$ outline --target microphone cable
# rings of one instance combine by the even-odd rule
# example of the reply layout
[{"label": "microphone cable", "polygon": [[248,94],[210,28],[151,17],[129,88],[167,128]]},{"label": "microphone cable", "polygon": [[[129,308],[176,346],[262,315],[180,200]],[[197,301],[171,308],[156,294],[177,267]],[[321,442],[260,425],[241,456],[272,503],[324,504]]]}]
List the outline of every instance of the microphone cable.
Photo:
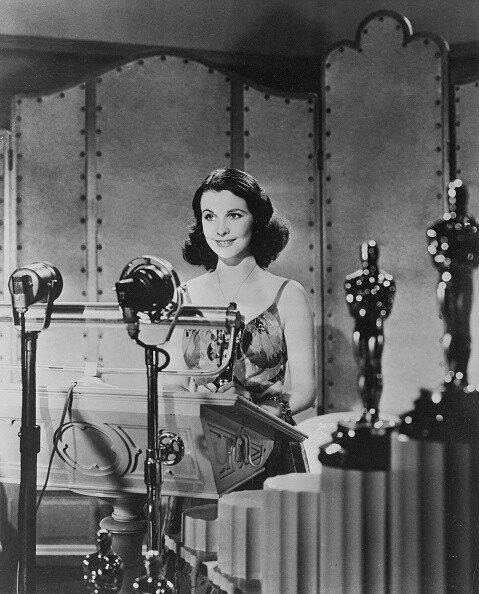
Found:
[{"label": "microphone cable", "polygon": [[38,511],[42,500],[46,490],[50,475],[54,456],[57,451],[57,446],[60,439],[61,430],[64,425],[67,412],[70,410],[73,403],[73,392],[78,382],[73,382],[67,392],[60,422],[54,434],[53,441],[53,448],[50,454],[46,477],[41,491],[38,497],[36,510]]}]

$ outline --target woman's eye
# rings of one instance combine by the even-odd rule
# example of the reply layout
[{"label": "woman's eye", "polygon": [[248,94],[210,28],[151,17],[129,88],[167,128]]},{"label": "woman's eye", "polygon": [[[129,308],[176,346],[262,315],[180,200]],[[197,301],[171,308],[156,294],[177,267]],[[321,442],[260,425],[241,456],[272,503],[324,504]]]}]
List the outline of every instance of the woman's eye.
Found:
[{"label": "woman's eye", "polygon": [[206,213],[203,215],[203,219],[207,221],[211,221],[213,219],[213,215],[210,213]]},{"label": "woman's eye", "polygon": [[229,216],[234,219],[240,218],[241,216],[241,214],[239,213],[230,213],[230,215]]}]

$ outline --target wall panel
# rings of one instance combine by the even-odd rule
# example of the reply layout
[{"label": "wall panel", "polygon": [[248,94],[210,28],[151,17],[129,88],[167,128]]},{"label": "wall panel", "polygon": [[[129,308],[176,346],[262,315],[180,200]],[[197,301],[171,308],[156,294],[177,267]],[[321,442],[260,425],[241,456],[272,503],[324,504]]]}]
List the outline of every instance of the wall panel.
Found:
[{"label": "wall panel", "polygon": [[[455,87],[454,92],[455,104],[455,119],[454,124],[456,139],[455,144],[456,176],[464,181],[469,191],[469,201],[467,212],[470,216],[479,219],[479,81]],[[469,382],[479,384],[479,274],[476,270],[473,276],[474,290],[473,308],[470,323],[472,343],[472,348],[468,371],[469,371]]]},{"label": "wall panel", "polygon": [[380,268],[392,274],[397,282],[397,292],[391,316],[385,323],[385,344],[383,358],[384,388],[381,407],[385,412],[399,413],[408,409],[418,394],[419,387],[434,385],[443,380],[442,357],[440,344],[441,326],[435,301],[436,273],[429,261],[425,233],[427,224],[441,215],[445,181],[449,179],[445,159],[447,137],[446,44],[432,35],[413,35],[408,21],[396,14],[382,12],[373,15],[359,26],[356,42],[337,44],[326,57],[324,67],[324,99],[323,140],[324,162],[323,183],[325,265],[325,290],[326,384],[328,409],[346,409],[359,407],[356,384],[356,367],[353,357],[351,338],[354,322],[347,310],[343,285],[345,276],[361,267],[359,248],[362,241],[377,240],[380,250]]},{"label": "wall panel", "polygon": [[[215,168],[229,165],[230,149],[230,78],[199,63],[173,56],[155,56],[129,64],[107,73],[96,81],[96,128],[95,132],[96,186],[98,225],[97,232],[98,300],[115,301],[114,285],[127,262],[138,256],[149,254],[165,258],[172,263],[182,282],[203,271],[185,264],[181,254],[182,244],[186,236],[186,225],[192,220],[191,201],[195,190],[207,174]],[[142,349],[132,343],[125,333],[118,341],[118,330],[106,330],[100,333],[100,358],[106,365],[117,366],[135,361],[140,369],[144,366]]]},{"label": "wall panel", "polygon": [[[278,212],[291,222],[290,243],[271,266],[271,271],[302,282],[309,295],[311,304],[315,313],[318,343],[318,379],[321,373],[320,352],[319,346],[321,318],[320,266],[321,250],[319,207],[319,173],[317,165],[317,103],[314,97],[296,97],[278,96],[246,86],[244,96],[245,169],[257,178],[264,187]],[[318,389],[319,403],[323,396]]]},{"label": "wall panel", "polygon": [[[85,234],[86,210],[85,181],[86,177],[85,126],[85,84],[50,95],[41,97],[31,96],[17,97],[13,103],[12,126],[15,142],[15,156],[16,174],[9,199],[12,210],[16,211],[16,230],[12,230],[12,237],[16,236],[17,250],[15,254],[11,254],[12,272],[15,264],[22,265],[38,261],[50,262],[60,269],[64,283],[61,299],[65,301],[84,301],[86,296],[86,260],[87,248]],[[39,338],[38,365],[65,365],[82,364],[87,356],[87,333],[79,329],[53,328]],[[54,375],[48,377],[55,382],[59,378]],[[39,381],[47,378],[40,374]]]},{"label": "wall panel", "polygon": [[314,98],[294,98],[275,96],[246,86],[244,101],[245,107],[245,168],[262,183],[279,213],[285,216],[291,222],[291,232],[290,243],[272,267],[280,273],[298,280],[302,282],[311,295],[315,295],[317,272],[315,256],[317,252],[312,247],[318,248],[318,231],[315,225],[316,221],[319,183],[317,165],[317,148],[315,144],[315,112],[317,107]]},{"label": "wall panel", "polygon": [[[9,250],[12,224],[16,228],[16,220],[12,216],[9,199],[11,179],[11,170],[13,165],[12,152],[12,138],[9,130],[0,130],[0,233],[0,252],[3,257],[3,261],[0,267],[0,301],[9,296],[7,285],[10,269],[12,265],[10,259],[11,250]],[[12,338],[11,337],[13,330],[10,324],[0,324],[0,363],[11,363],[16,356],[11,347]],[[4,381],[10,380],[10,372],[5,370],[0,370],[0,378]]]},{"label": "wall panel", "polygon": [[96,94],[98,112],[96,146],[97,156],[97,194],[102,196],[97,209],[102,222],[98,227],[98,243],[102,246],[97,258],[102,270],[99,282],[101,293],[100,300],[112,301],[115,297],[111,289],[118,278],[123,264],[143,253],[152,253],[170,260],[184,279],[193,273],[182,260],[181,247],[185,236],[186,222],[191,220],[191,201],[195,189],[213,168],[228,165],[230,118],[228,107],[230,103],[230,85],[227,77],[200,64],[174,57],[156,56],[121,67],[97,79]]},{"label": "wall panel", "polygon": [[13,130],[16,136],[17,190],[18,264],[22,265],[36,261],[49,261],[59,267],[64,278],[64,288],[62,294],[63,300],[78,301],[84,298],[84,280],[80,273],[85,263],[85,124],[85,90],[79,86],[67,91],[48,96],[18,98],[15,103]]}]

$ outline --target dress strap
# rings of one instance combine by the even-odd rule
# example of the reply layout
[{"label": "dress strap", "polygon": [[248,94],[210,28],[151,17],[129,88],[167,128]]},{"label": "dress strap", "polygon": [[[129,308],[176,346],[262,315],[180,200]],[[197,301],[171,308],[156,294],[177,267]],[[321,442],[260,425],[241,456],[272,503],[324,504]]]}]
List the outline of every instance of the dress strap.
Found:
[{"label": "dress strap", "polygon": [[281,285],[277,293],[273,302],[273,304],[277,306],[278,304],[284,289],[286,286],[290,281],[290,279],[286,279]]}]

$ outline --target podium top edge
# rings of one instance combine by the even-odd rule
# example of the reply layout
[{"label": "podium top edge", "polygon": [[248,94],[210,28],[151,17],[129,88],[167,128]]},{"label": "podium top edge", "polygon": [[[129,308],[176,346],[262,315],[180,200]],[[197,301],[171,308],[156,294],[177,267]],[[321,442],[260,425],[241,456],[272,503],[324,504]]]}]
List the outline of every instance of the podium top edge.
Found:
[{"label": "podium top edge", "polygon": [[[184,406],[189,409],[193,406],[204,406],[221,411],[236,409],[257,421],[266,423],[296,441],[303,441],[308,435],[296,427],[287,423],[264,409],[241,396],[212,393],[166,390],[159,389],[159,400],[163,401],[167,410],[175,405]],[[107,399],[111,405],[111,400],[124,401],[147,402],[147,391],[141,389],[121,388],[108,384],[103,385],[83,384],[81,382],[74,387],[73,394],[74,399],[80,400],[84,398],[91,403],[96,402],[97,407],[102,399]],[[62,406],[70,386],[66,385],[37,385],[37,395],[40,401],[46,398],[53,401],[58,400],[58,406]],[[0,396],[9,394],[13,397],[7,401],[13,403],[17,399],[21,399],[22,393],[22,383],[0,383]]]}]

